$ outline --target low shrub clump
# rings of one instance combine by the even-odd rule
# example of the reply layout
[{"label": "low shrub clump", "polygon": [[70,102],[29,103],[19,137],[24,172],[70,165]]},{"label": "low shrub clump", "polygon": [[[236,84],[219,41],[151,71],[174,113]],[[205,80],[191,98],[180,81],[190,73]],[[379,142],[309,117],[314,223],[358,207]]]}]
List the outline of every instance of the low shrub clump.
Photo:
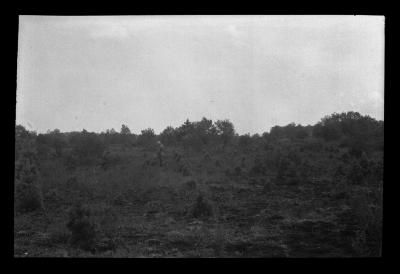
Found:
[{"label": "low shrub clump", "polygon": [[381,189],[377,189],[374,194],[368,195],[361,189],[355,194],[350,203],[352,211],[354,215],[354,220],[359,225],[355,236],[352,240],[353,247],[358,255],[365,256],[379,256],[381,248],[382,240],[382,194]]},{"label": "low shrub clump", "polygon": [[16,208],[18,212],[30,212],[38,209],[42,209],[43,207],[42,195],[41,195],[39,186],[33,183],[28,183],[26,182],[16,181],[15,192]]},{"label": "low shrub clump", "polygon": [[69,220],[67,224],[67,227],[71,232],[70,244],[81,249],[89,251],[94,251],[96,233],[95,229],[95,225],[92,219],[91,220],[91,215],[89,209],[80,204],[77,204],[70,210],[69,215]]},{"label": "low shrub clump", "polygon": [[50,239],[53,244],[68,244],[68,242],[70,238],[70,233],[63,223],[61,222],[55,222],[48,227],[47,231],[50,235]]},{"label": "low shrub clump", "polygon": [[203,194],[199,194],[199,195],[196,200],[196,201],[193,206],[191,214],[194,218],[205,218],[213,216],[213,208],[210,202],[205,198]]},{"label": "low shrub clump", "polygon": [[190,190],[192,190],[196,189],[197,185],[196,181],[194,180],[190,180],[185,183],[185,187]]},{"label": "low shrub clump", "polygon": [[15,199],[15,204],[17,212],[28,212],[43,208],[43,199],[38,179],[38,171],[37,167],[35,163],[34,155],[34,151],[28,146],[26,146],[16,155],[17,157],[15,165],[15,187],[14,191]]}]

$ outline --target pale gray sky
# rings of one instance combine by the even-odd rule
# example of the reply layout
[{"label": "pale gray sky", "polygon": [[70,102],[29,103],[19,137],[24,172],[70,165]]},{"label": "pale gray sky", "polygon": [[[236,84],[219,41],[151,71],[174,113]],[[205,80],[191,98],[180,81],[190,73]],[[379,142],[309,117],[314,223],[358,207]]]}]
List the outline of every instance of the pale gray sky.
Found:
[{"label": "pale gray sky", "polygon": [[175,127],[180,125],[186,120],[199,120],[204,116],[214,121],[218,119],[231,119],[239,133],[261,133],[276,125],[285,125],[289,123],[314,124],[326,114],[351,110],[383,120],[384,68],[384,17],[374,16],[110,16],[104,17],[20,16],[19,33],[16,122],[39,132],[57,128],[63,131],[85,130],[98,132],[113,128],[119,131],[122,124],[127,124],[132,132],[139,133],[143,129],[150,127],[158,133],[169,125]]}]

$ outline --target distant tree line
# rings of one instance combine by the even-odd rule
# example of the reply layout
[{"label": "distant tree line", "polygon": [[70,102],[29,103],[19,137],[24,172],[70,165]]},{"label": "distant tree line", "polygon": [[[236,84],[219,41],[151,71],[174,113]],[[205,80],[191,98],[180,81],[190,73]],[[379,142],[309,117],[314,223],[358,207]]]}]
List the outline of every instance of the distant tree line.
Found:
[{"label": "distant tree line", "polygon": [[113,129],[99,133],[89,132],[84,129],[80,132],[69,132],[63,133],[55,129],[44,134],[28,131],[21,125],[15,126],[18,133],[15,138],[29,138],[35,141],[37,151],[39,156],[46,156],[51,155],[58,157],[69,155],[73,160],[82,163],[89,163],[95,158],[101,156],[105,149],[112,145],[151,147],[156,141],[160,141],[167,146],[182,146],[187,149],[200,150],[207,146],[219,146],[223,148],[227,146],[235,146],[246,149],[262,146],[267,147],[277,142],[286,143],[313,141],[334,142],[343,147],[348,147],[355,150],[364,151],[376,149],[383,149],[383,127],[384,123],[368,116],[364,116],[357,112],[335,113],[324,117],[314,125],[303,126],[292,123],[285,126],[273,126],[269,132],[261,134],[246,134],[240,135],[236,133],[233,123],[228,120],[218,120],[214,122],[206,118],[192,122],[187,119],[180,127],[167,126],[160,134],[156,134],[152,128],[143,129],[139,135],[131,132],[127,125],[122,125],[119,133]]}]

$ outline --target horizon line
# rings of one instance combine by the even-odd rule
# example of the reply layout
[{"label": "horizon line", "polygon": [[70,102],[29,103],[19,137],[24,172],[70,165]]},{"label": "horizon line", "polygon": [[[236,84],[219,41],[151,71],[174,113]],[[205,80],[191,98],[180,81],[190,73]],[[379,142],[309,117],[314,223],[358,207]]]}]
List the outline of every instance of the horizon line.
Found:
[{"label": "horizon line", "polygon": [[[364,115],[357,111],[343,111],[341,112],[335,112],[322,116],[318,121],[313,124],[304,125],[300,123],[293,122],[283,125],[276,124],[276,125],[270,127],[269,131],[251,133],[249,132],[245,133],[241,133],[237,132],[235,128],[235,133],[239,135],[247,135],[247,134],[251,136],[256,135],[261,135],[265,133],[269,133],[273,127],[277,126],[279,127],[283,127],[291,124],[295,124],[297,126],[307,127],[310,126],[315,126],[323,117],[330,116],[334,114],[338,114],[352,112],[358,113],[364,117],[369,117],[379,122],[384,122],[384,116],[382,119],[378,119],[368,114]],[[95,133],[99,134],[104,133],[108,130],[114,129],[116,133],[120,133],[119,130],[113,127],[105,129],[101,131],[90,131],[83,128],[80,130],[76,130],[62,131],[58,128],[51,129],[47,129],[46,131],[39,132],[38,130],[32,129],[33,127],[26,122],[28,125],[21,123],[16,122],[15,125],[16,126],[20,125],[30,132],[34,132],[37,134],[46,134],[57,129],[62,133],[66,133],[81,132],[85,130],[91,133]],[[192,120],[192,121],[188,118],[182,122],[179,126],[175,127],[171,125],[166,126],[165,128],[158,133],[155,132],[156,135],[160,135],[166,128],[171,127],[175,129],[179,128],[187,119],[191,122],[198,122],[202,120]],[[219,119],[213,120],[214,119],[209,119],[203,115],[202,119],[205,118],[213,122],[221,120],[226,120],[230,121],[233,125],[235,127],[233,122],[228,118]],[[151,129],[156,130],[150,126],[149,126],[142,129],[137,133],[131,131],[131,134],[140,135],[142,130]],[[129,125],[125,123],[121,123],[121,128],[125,124],[129,129]]]}]

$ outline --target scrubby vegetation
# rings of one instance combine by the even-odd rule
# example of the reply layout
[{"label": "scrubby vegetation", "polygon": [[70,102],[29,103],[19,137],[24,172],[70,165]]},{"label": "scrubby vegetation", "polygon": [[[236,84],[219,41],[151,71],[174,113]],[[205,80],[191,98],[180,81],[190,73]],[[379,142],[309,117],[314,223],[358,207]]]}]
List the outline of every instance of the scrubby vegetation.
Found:
[{"label": "scrubby vegetation", "polygon": [[[92,133],[87,131],[62,133],[57,129],[42,135],[28,131],[20,125],[16,126],[15,171],[14,256],[99,257],[337,257],[380,256],[382,231],[383,147],[383,122],[355,112],[348,112],[324,117],[315,125],[304,126],[293,124],[275,127],[260,135],[237,135],[230,120],[212,121],[205,118],[196,122],[185,121],[179,128],[168,127],[158,135],[150,128],[136,135],[124,124],[119,133],[113,129],[100,133]],[[159,165],[155,143],[160,140],[165,146],[163,165]]]}]

